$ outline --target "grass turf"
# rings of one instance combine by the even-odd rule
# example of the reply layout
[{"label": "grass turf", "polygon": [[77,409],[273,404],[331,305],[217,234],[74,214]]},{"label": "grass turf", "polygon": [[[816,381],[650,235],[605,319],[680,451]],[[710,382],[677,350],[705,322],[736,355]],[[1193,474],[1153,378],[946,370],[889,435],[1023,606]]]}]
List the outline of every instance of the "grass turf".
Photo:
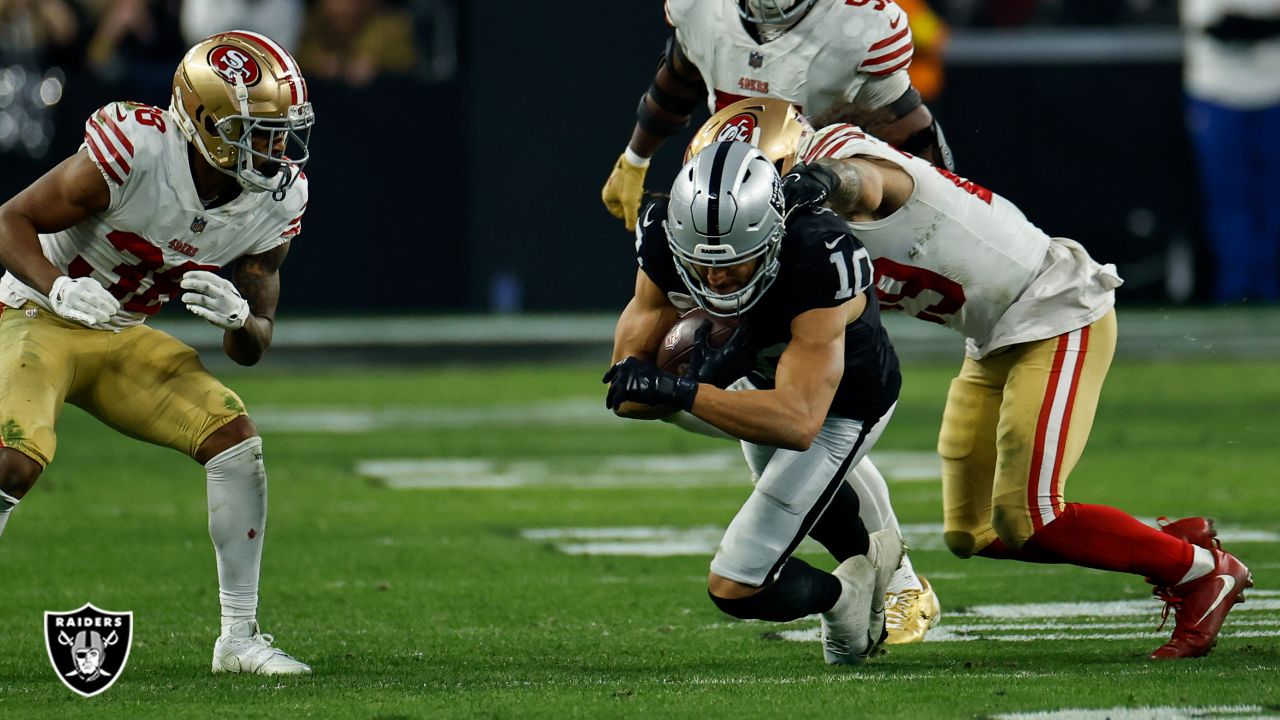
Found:
[{"label": "grass turf", "polygon": [[[473,369],[237,372],[224,375],[250,408],[468,409],[578,400],[601,405],[599,419],[573,423],[465,422],[438,427],[385,427],[357,433],[275,432],[263,425],[272,499],[260,616],[281,647],[316,666],[311,677],[282,679],[211,675],[207,669],[218,618],[213,556],[206,533],[203,472],[186,458],[117,435],[72,408],[60,420],[58,458],[11,519],[0,545],[4,622],[0,635],[0,717],[223,718],[229,716],[345,718],[529,717],[970,717],[1061,708],[1248,705],[1280,707],[1280,636],[1228,638],[1205,660],[1154,665],[1143,658],[1160,639],[940,642],[894,648],[859,669],[827,668],[816,643],[782,642],[771,624],[730,622],[705,599],[706,555],[667,557],[574,556],[520,535],[527,528],[726,525],[748,490],[744,487],[519,487],[503,489],[393,490],[353,473],[358,459],[434,457],[521,459],[688,453],[727,447],[659,424],[614,420],[602,408],[601,367],[546,366]],[[1268,362],[1120,363],[1111,372],[1088,449],[1068,485],[1068,499],[1117,505],[1139,516],[1211,514],[1221,523],[1278,533],[1280,368]],[[965,607],[995,603],[1131,600],[1148,597],[1140,578],[1062,567],[959,560],[929,546],[912,554],[919,571],[936,575],[947,627]],[[78,608],[83,602],[135,613],[135,640],[127,669],[113,689],[88,701],[69,693],[54,676],[43,647],[42,612]],[[908,366],[902,401],[879,449],[931,451],[953,365]],[[940,523],[939,484],[890,481],[903,523]],[[1259,590],[1277,589],[1280,546],[1253,541],[1232,548],[1254,568]],[[1226,625],[1247,618],[1261,627],[1280,628],[1280,611],[1237,611]],[[831,560],[812,553],[810,561],[829,569]]]}]

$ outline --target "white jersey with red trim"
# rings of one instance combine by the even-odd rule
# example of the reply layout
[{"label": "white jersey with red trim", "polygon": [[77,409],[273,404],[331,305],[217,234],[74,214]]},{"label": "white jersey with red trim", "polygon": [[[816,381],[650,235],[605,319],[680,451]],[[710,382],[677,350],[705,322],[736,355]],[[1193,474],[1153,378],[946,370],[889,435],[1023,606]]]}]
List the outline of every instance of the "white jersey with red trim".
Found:
[{"label": "white jersey with red trim", "polygon": [[968,355],[978,359],[1009,345],[1054,337],[1088,325],[1103,316],[1114,306],[1114,289],[1122,283],[1113,264],[1099,265],[1076,241],[1049,237],[1006,199],[977,184],[896,149],[850,125],[831,125],[816,132],[799,150],[805,163],[821,158],[874,157],[892,162],[910,174],[915,185],[907,201],[889,216],[872,222],[849,222],[850,229],[871,252],[877,275],[877,289],[882,307],[900,309],[917,318],[945,325],[966,336]]},{"label": "white jersey with red trim", "polygon": [[[109,208],[64,231],[39,236],[44,255],[69,277],[93,276],[121,302],[123,309],[107,325],[118,329],[142,323],[170,299],[181,294],[178,284],[185,272],[196,269],[214,271],[243,256],[268,251],[298,236],[309,192],[305,173],[292,185],[283,201],[272,200],[271,193],[243,191],[235,200],[217,208],[205,209],[197,192],[188,161],[188,144],[166,109],[117,101],[95,112],[86,123],[82,149],[102,173],[111,191]],[[15,307],[28,299],[48,309],[49,299],[8,272],[0,281],[0,302]]]},{"label": "white jersey with red trim", "polygon": [[811,116],[840,102],[854,102],[866,108],[880,108],[898,99],[911,86],[907,72],[913,49],[906,13],[891,0],[818,0],[809,12],[779,38],[759,44],[746,29],[733,0],[666,0],[666,16],[682,49],[699,70],[709,93],[708,105],[712,113],[742,98],[764,96],[782,99],[800,106],[805,114]]}]

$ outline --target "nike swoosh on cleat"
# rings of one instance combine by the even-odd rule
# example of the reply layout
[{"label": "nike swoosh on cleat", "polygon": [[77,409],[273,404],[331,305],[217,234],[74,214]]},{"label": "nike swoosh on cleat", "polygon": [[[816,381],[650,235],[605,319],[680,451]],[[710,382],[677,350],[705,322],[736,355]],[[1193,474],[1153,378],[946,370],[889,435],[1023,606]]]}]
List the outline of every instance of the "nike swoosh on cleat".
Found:
[{"label": "nike swoosh on cleat", "polygon": [[1197,620],[1195,624],[1199,624],[1222,603],[1226,596],[1234,589],[1236,582],[1232,576],[1228,575],[1219,575],[1216,579],[1222,581],[1223,586],[1214,602],[1209,607],[1201,618]]}]

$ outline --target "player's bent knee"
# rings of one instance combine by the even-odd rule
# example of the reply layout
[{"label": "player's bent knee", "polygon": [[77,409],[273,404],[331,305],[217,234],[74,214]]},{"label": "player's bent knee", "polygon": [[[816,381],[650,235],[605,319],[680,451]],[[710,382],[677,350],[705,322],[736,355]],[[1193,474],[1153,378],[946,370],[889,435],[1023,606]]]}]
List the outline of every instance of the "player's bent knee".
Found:
[{"label": "player's bent knee", "polygon": [[0,491],[16,499],[21,499],[31,488],[35,483],[43,469],[39,463],[19,451],[9,448],[0,448]]},{"label": "player's bent knee", "polygon": [[946,531],[944,534],[944,541],[949,550],[957,557],[963,559],[967,559],[973,556],[977,550],[977,538],[971,533],[963,531]]},{"label": "player's bent knee", "polygon": [[251,438],[259,436],[255,426],[247,415],[241,415],[211,434],[201,445],[197,451],[195,458],[201,465],[207,464],[209,460],[227,450]]},{"label": "player's bent knee", "polygon": [[998,504],[992,507],[992,524],[997,536],[1006,547],[1012,550],[1021,549],[1032,534],[1032,530],[1026,516],[1026,511],[1020,506],[1007,506]]}]

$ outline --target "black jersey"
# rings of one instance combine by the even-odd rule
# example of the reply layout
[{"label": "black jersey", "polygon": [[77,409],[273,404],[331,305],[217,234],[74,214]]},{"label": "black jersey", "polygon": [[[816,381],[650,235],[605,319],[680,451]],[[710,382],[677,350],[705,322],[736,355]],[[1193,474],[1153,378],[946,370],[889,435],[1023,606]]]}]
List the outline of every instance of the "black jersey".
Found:
[{"label": "black jersey", "polygon": [[[780,267],[775,281],[744,315],[751,324],[760,368],[751,378],[759,388],[772,388],[777,362],[791,335],[791,320],[808,310],[838,306],[860,293],[867,295],[867,306],[859,319],[845,327],[844,372],[828,413],[832,415],[866,421],[876,421],[897,399],[901,382],[897,355],[881,322],[869,252],[848,231],[848,225],[830,210],[801,211],[789,221],[778,255]],[[692,300],[688,289],[679,277],[663,226],[668,202],[661,198],[643,209],[637,231],[637,262],[651,280],[669,297]]]}]

